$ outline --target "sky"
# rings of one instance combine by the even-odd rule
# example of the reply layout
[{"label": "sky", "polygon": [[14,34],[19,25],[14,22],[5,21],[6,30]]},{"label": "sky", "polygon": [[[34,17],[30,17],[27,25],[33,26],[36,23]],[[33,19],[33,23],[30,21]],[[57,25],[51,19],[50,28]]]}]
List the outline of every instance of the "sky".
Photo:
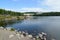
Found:
[{"label": "sky", "polygon": [[15,11],[22,12],[48,12],[55,11],[53,12],[57,11],[60,12],[60,0],[0,0],[0,8],[3,9]]}]

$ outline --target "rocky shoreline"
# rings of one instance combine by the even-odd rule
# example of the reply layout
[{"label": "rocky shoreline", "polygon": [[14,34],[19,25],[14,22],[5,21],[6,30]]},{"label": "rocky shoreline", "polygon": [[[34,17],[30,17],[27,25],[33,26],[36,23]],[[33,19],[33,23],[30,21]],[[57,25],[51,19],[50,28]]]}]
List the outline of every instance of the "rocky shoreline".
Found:
[{"label": "rocky shoreline", "polygon": [[13,30],[12,32],[11,28],[6,28],[0,27],[0,40],[46,40],[46,36],[47,34],[43,32],[40,33],[36,36],[35,37],[30,34],[26,33],[28,32],[20,31],[18,32],[17,30]]}]

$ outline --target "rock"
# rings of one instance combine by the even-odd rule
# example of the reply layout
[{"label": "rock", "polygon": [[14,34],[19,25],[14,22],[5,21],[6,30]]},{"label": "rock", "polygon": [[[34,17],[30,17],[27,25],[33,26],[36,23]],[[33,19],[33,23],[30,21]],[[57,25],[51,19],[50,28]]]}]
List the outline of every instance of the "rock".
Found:
[{"label": "rock", "polygon": [[14,35],[9,35],[9,39],[10,38],[14,37]]},{"label": "rock", "polygon": [[42,35],[48,35],[46,33],[42,32]]},{"label": "rock", "polygon": [[28,35],[29,38],[32,38],[32,35]]},{"label": "rock", "polygon": [[0,28],[2,30],[5,28],[1,27]]},{"label": "rock", "polygon": [[21,34],[21,38],[24,38],[23,34]]}]

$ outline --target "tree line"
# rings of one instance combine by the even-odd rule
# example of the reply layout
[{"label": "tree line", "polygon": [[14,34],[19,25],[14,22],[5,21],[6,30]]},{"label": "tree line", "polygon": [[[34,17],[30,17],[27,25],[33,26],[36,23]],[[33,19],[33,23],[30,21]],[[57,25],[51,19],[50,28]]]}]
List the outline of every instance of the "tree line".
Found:
[{"label": "tree line", "polygon": [[6,15],[17,16],[22,16],[23,14],[23,13],[11,11],[10,10],[0,9],[0,15]]},{"label": "tree line", "polygon": [[60,12],[43,12],[45,13],[37,14],[39,13],[32,15],[35,16],[60,16]]},{"label": "tree line", "polygon": [[60,16],[60,12],[45,12],[41,13],[33,12],[24,12],[24,13],[12,11],[3,9],[0,9],[0,15],[6,15],[17,16],[23,16],[25,14],[34,14],[31,16]]}]

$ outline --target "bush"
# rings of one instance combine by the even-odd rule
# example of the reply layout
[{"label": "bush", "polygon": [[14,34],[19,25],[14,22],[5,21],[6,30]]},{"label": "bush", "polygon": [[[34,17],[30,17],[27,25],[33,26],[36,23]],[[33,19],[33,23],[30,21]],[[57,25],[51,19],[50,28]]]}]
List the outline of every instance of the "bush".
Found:
[{"label": "bush", "polygon": [[15,31],[14,27],[13,29],[12,27],[10,31]]}]

